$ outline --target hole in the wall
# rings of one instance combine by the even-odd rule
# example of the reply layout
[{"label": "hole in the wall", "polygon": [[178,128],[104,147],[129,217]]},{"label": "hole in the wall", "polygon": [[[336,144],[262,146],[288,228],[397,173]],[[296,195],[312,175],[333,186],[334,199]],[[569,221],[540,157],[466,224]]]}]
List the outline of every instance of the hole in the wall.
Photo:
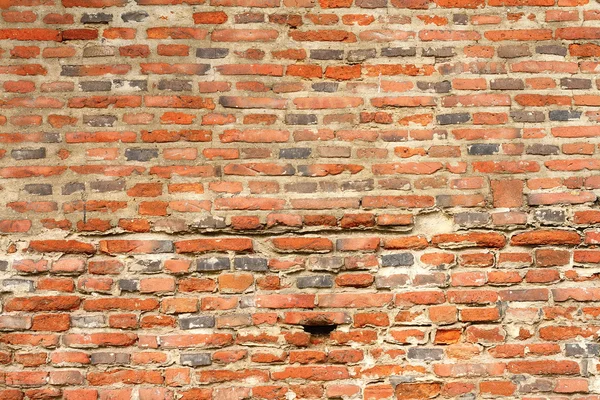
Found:
[{"label": "hole in the wall", "polygon": [[304,331],[313,335],[321,336],[330,334],[333,331],[337,328],[337,325],[333,324],[331,325],[303,325],[303,327]]}]

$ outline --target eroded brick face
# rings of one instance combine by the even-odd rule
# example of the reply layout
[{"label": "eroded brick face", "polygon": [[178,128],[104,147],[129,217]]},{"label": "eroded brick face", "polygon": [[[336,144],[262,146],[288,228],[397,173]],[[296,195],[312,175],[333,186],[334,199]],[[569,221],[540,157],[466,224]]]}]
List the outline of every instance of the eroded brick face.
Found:
[{"label": "eroded brick face", "polygon": [[598,191],[600,8],[591,0],[0,0],[0,400],[25,400],[458,399],[599,400],[600,269]]}]

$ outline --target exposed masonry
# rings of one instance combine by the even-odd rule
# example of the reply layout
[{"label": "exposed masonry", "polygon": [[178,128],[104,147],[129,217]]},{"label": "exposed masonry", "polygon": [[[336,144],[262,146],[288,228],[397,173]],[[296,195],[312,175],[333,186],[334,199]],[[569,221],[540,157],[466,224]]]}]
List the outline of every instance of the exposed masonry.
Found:
[{"label": "exposed masonry", "polygon": [[591,0],[0,0],[0,400],[38,400],[445,399],[600,400],[600,309],[599,150],[599,110],[600,6]]}]

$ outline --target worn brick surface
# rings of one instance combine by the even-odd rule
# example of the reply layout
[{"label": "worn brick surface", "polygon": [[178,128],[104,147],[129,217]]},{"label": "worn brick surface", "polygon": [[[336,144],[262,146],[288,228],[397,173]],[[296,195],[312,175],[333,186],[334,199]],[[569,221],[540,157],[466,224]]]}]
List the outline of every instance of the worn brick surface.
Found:
[{"label": "worn brick surface", "polygon": [[600,287],[599,143],[600,131],[600,8],[594,0],[0,0],[0,399],[131,400],[342,399],[445,399],[600,400]]}]

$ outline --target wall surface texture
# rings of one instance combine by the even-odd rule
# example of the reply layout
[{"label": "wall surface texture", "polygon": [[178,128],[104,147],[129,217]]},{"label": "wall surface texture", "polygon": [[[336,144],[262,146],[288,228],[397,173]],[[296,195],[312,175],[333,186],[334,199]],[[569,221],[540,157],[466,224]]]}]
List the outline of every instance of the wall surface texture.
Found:
[{"label": "wall surface texture", "polygon": [[600,399],[600,209],[600,148],[600,6],[593,0],[0,0],[0,399],[135,400],[342,399]]}]

